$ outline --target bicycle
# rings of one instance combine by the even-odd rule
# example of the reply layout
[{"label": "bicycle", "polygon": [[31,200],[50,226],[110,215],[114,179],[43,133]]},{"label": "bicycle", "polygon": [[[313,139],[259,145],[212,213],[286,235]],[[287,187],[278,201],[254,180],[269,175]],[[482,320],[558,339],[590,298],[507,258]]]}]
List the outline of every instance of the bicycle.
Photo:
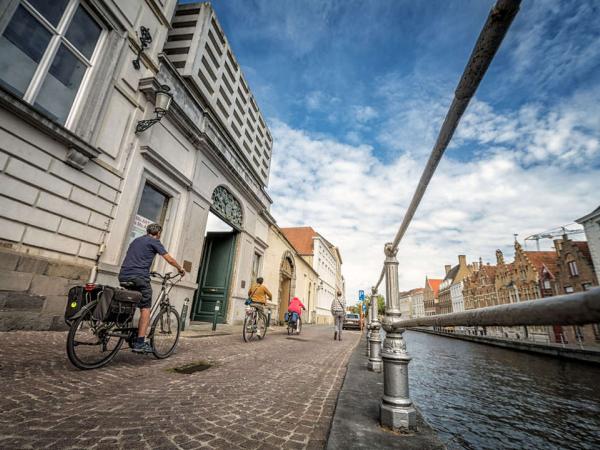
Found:
[{"label": "bicycle", "polygon": [[266,334],[269,320],[261,310],[260,312],[255,305],[251,303],[246,303],[246,311],[242,333],[244,342],[249,342],[256,336],[260,341],[264,338]]},{"label": "bicycle", "polygon": [[[98,321],[93,314],[99,301],[97,298],[84,306],[72,319],[67,339],[67,354],[70,361],[75,367],[83,370],[100,368],[109,363],[116,355],[125,341],[132,349],[139,330],[133,324],[133,317],[135,310],[125,319],[116,322]],[[181,275],[169,273],[163,275],[153,272],[151,276],[161,278],[161,289],[157,300],[151,308],[151,328],[148,335],[154,356],[158,359],[168,358],[174,351],[180,337],[180,315],[171,305],[169,299],[169,294],[174,285],[181,281]],[[122,287],[131,287],[130,283],[122,283]]]},{"label": "bicycle", "polygon": [[295,331],[298,335],[300,335],[302,327],[302,323],[301,316],[297,314],[297,319],[295,322],[291,320],[292,318],[292,314],[291,313],[288,317],[287,326],[287,334],[289,335],[293,335]]}]

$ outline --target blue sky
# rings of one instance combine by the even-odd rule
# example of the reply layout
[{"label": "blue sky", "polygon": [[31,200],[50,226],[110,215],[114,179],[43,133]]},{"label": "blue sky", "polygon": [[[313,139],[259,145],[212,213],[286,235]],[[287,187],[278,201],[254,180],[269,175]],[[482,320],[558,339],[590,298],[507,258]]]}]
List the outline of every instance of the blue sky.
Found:
[{"label": "blue sky", "polygon": [[[273,165],[269,191],[274,200],[272,212],[280,225],[310,225],[341,247],[349,297],[377,280],[384,242],[393,238],[452,98],[453,92],[488,14],[493,1],[313,0],[214,0],[212,4],[274,136]],[[600,204],[600,3],[593,1],[524,1],[522,7],[463,120],[398,254],[401,264],[400,286],[406,289],[423,285],[425,276],[442,276],[444,264],[455,263],[458,253],[491,261],[496,247],[509,253],[513,232],[521,237],[572,222]]]}]

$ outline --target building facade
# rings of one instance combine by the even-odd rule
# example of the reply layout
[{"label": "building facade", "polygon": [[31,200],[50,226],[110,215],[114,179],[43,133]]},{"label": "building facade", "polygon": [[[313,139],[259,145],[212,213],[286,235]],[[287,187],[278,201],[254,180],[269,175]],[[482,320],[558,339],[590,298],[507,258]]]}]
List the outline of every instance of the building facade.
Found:
[{"label": "building facade", "polygon": [[407,291],[403,292],[399,292],[399,298],[401,317],[407,319],[413,317],[413,305],[411,291]]},{"label": "building facade", "polygon": [[594,267],[596,279],[600,281],[600,206],[592,212],[581,218],[575,221],[583,226],[588,244],[590,253]]},{"label": "building facade", "polygon": [[445,269],[446,274],[439,288],[439,301],[436,307],[436,314],[443,314],[462,311],[464,310],[463,287],[463,280],[469,276],[469,268],[467,264],[465,255],[458,255],[458,265],[452,267],[446,264]]},{"label": "building facade", "polygon": [[[220,321],[231,322],[243,319],[244,303],[255,263],[265,254],[272,219],[269,214],[271,200],[266,193],[272,141],[241,72],[214,13],[208,4],[177,6],[176,0],[120,1],[65,0],[43,9],[26,0],[0,0],[0,34],[3,40],[0,64],[0,269],[4,309],[0,314],[0,328],[60,329],[69,286],[92,279],[100,283],[117,284],[117,276],[130,240],[143,233],[148,222],[163,224],[162,243],[189,273],[172,292],[171,300],[179,311],[187,298],[190,302],[188,320],[211,320],[218,300],[221,304]],[[181,42],[183,31],[194,36],[183,66],[175,56],[173,42]],[[232,231],[205,233],[209,213],[221,218]],[[189,69],[208,65],[216,70],[212,84],[190,74]],[[172,97],[168,110],[158,109],[158,93],[167,91]],[[239,123],[236,113],[244,123],[241,140],[233,129],[231,117]],[[160,272],[169,271],[165,261],[157,260],[153,269]],[[235,73],[232,79],[226,66]]]},{"label": "building facade", "polygon": [[[598,282],[588,242],[582,241],[571,241],[566,235],[562,239],[554,241],[557,258],[557,265],[556,277],[557,281],[556,290],[558,295],[585,291],[598,286]],[[568,343],[600,344],[600,323],[582,326],[553,326],[553,341]]]},{"label": "building facade", "polygon": [[317,287],[315,307],[311,312],[315,323],[322,324],[328,324],[333,323],[330,309],[337,292],[341,291],[344,296],[344,281],[341,267],[342,261],[339,249],[310,227],[290,227],[281,229],[281,231],[301,256],[307,260],[319,277]]},{"label": "building facade", "polygon": [[311,264],[303,258],[276,225],[271,225],[269,229],[268,242],[268,247],[265,253],[264,264],[261,270],[265,284],[271,291],[273,295],[270,305],[272,312],[272,318],[281,323],[284,321],[284,315],[292,298],[298,297],[306,307],[306,311],[302,315],[303,323],[313,323],[315,319],[316,295],[319,278],[318,273],[312,268]]},{"label": "building facade", "polygon": [[438,302],[439,287],[442,281],[441,279],[431,279],[426,277],[424,290],[423,291],[423,299],[425,315],[430,316],[436,315],[436,306]]},{"label": "building facade", "polygon": [[424,317],[425,315],[423,288],[417,288],[410,291],[411,295],[412,307],[412,318]]}]

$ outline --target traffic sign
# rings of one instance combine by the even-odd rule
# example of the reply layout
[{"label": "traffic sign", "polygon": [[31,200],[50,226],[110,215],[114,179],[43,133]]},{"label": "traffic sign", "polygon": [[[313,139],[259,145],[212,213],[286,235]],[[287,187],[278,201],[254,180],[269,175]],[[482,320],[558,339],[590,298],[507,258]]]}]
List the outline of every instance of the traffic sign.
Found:
[{"label": "traffic sign", "polygon": [[359,290],[359,299],[360,301],[364,301],[365,299],[365,295],[364,290]]}]

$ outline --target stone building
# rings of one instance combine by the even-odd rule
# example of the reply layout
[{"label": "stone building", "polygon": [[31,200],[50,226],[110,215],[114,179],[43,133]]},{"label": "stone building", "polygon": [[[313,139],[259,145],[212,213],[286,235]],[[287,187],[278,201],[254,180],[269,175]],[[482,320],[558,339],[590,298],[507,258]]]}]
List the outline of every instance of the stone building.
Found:
[{"label": "stone building", "polygon": [[412,307],[413,305],[412,300],[411,291],[406,291],[404,292],[399,292],[399,298],[401,317],[405,319],[411,318],[413,314]]},{"label": "stone building", "polygon": [[329,324],[333,322],[330,310],[331,304],[338,290],[344,294],[344,282],[341,270],[342,261],[338,248],[333,245],[311,227],[291,227],[280,229],[299,254],[306,259],[319,276],[314,313],[313,312],[314,321],[319,324]]},{"label": "stone building", "polygon": [[496,272],[496,266],[488,264],[483,265],[481,257],[479,263],[472,263],[472,269],[468,277],[464,279],[463,293],[465,310],[473,309],[497,305],[498,299],[495,282]]},{"label": "stone building", "polygon": [[[0,328],[52,329],[61,327],[68,286],[91,279],[114,285],[129,242],[142,233],[149,221],[163,224],[162,241],[171,254],[183,264],[189,275],[172,291],[171,300],[180,311],[185,298],[191,299],[188,320],[207,320],[212,317],[217,299],[222,304],[219,321],[240,321],[252,273],[267,249],[271,200],[266,192],[272,147],[271,135],[212,8],[207,3],[180,5],[174,0],[58,0],[51,2],[20,0],[0,0],[0,304]],[[208,230],[209,217],[217,217],[226,224],[226,231]],[[170,268],[160,259],[152,269],[163,272]]]},{"label": "stone building", "polygon": [[314,323],[316,314],[316,294],[319,280],[319,276],[310,263],[303,258],[282,232],[277,225],[273,224],[269,227],[268,242],[268,247],[265,253],[263,266],[261,270],[265,285],[271,290],[273,297],[271,302],[272,318],[283,323],[285,313],[289,305],[289,301],[294,297],[298,297],[306,307],[306,311],[302,315],[303,323]]},{"label": "stone building", "polygon": [[441,279],[430,279],[426,277],[424,290],[423,291],[423,295],[424,311],[426,316],[436,315],[436,306],[438,302],[439,287],[442,281]]},{"label": "stone building", "polygon": [[412,306],[412,318],[425,317],[424,298],[424,288],[417,288],[410,291]]},{"label": "stone building", "polygon": [[595,270],[596,279],[600,281],[600,206],[592,212],[575,221],[583,226],[588,244],[590,253]]},{"label": "stone building", "polygon": [[[555,289],[556,255],[555,251],[524,251],[516,240],[514,246],[515,252],[514,261],[509,264],[505,264],[503,254],[499,249],[496,253],[497,265],[495,283],[498,299],[498,304],[517,303],[523,301],[537,299],[554,295]],[[547,326],[531,326],[527,327],[504,328],[505,337],[526,338],[538,341],[547,342],[551,340],[551,333]]]},{"label": "stone building", "polygon": [[[582,241],[571,241],[566,235],[561,239],[554,241],[557,256],[556,271],[557,284],[556,288],[557,294],[566,294],[588,290],[598,285],[598,279],[596,275],[588,242]],[[600,342],[600,323],[582,326],[553,326],[553,341],[571,343],[580,342],[586,344],[596,344]]]}]

